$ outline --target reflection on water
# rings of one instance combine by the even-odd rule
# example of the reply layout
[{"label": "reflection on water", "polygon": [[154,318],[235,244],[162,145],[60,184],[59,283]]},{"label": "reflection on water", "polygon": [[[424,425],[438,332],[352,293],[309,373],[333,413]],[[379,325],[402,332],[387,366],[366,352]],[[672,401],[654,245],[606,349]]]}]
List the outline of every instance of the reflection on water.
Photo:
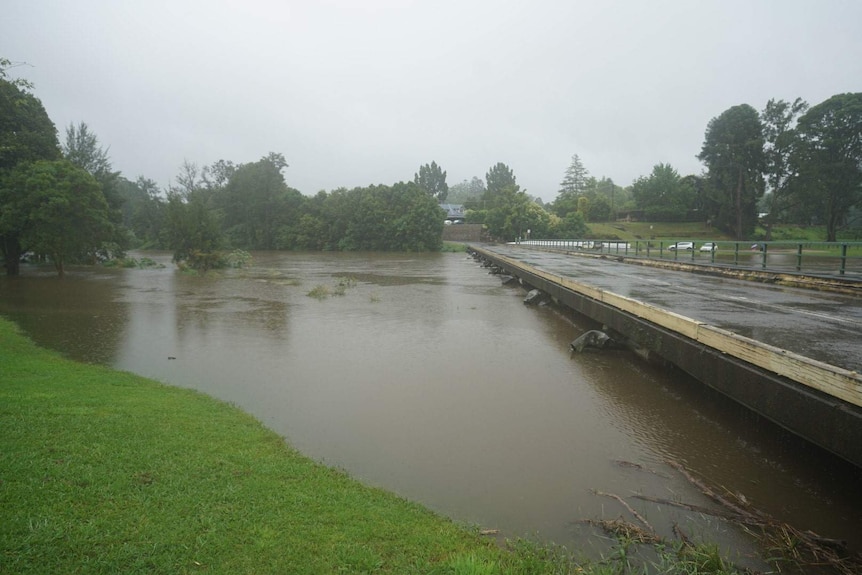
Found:
[{"label": "reflection on water", "polygon": [[[155,270],[72,270],[63,281],[25,267],[25,277],[0,279],[0,312],[18,322],[35,341],[80,360],[103,363],[177,385],[199,389],[246,409],[312,457],[343,468],[364,481],[391,490],[459,520],[502,529],[507,536],[532,535],[579,547],[590,530],[577,522],[586,518],[614,518],[627,513],[613,501],[593,494],[591,489],[626,496],[638,493],[709,506],[708,501],[664,462],[670,459],[754,502],[768,513],[829,537],[847,538],[859,547],[862,499],[858,491],[859,471],[811,448],[750,415],[681,374],[647,365],[624,351],[569,353],[569,341],[593,325],[555,309],[524,307],[520,289],[505,286],[463,254],[306,254],[256,253],[254,267],[199,277],[183,275],[170,266]],[[674,520],[740,549],[746,547],[740,532],[711,520],[689,517],[679,511],[631,500],[667,536]],[[317,285],[327,286],[333,295],[320,301],[305,295]],[[147,255],[169,263],[164,253]]]}]

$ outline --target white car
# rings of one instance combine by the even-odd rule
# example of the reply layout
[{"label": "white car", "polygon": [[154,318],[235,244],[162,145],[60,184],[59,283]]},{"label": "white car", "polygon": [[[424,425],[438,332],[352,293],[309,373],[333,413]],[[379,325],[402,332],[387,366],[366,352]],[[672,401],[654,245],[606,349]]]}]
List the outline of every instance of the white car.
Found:
[{"label": "white car", "polygon": [[713,242],[706,242],[700,247],[699,251],[704,252],[713,252],[717,250],[717,244]]},{"label": "white car", "polygon": [[672,251],[683,250],[693,250],[694,246],[693,242],[678,242],[671,245],[667,248]]}]

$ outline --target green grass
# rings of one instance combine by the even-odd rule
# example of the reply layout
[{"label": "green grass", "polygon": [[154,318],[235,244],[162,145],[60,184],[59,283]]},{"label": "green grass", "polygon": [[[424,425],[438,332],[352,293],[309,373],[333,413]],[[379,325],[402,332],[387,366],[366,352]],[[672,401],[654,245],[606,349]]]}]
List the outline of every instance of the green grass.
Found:
[{"label": "green grass", "polygon": [[459,562],[464,555],[477,554],[498,565],[517,558],[471,530],[384,491],[363,486],[343,473],[306,459],[246,413],[206,396],[97,366],[74,363],[36,347],[5,320],[0,319],[0,509],[0,573],[428,573]]},{"label": "green grass", "polygon": [[444,241],[442,246],[440,250],[441,252],[460,253],[465,253],[467,249],[467,244],[458,242]]},{"label": "green grass", "polygon": [[[310,460],[289,447],[283,439],[240,410],[194,391],[167,386],[134,375],[70,361],[34,345],[9,322],[0,318],[0,574],[162,573],[253,574],[278,573],[313,574],[340,573],[506,575],[619,573],[622,563],[578,564],[565,550],[517,540],[502,548],[477,532],[385,491],[365,486],[343,473]],[[671,565],[662,565],[661,573],[690,573]]]},{"label": "green grass", "polygon": [[589,228],[592,236],[596,239],[615,239],[628,241],[653,239],[667,241],[694,240],[730,240],[729,236],[716,229],[701,222],[669,223],[664,222],[616,222],[612,223],[590,223]]}]

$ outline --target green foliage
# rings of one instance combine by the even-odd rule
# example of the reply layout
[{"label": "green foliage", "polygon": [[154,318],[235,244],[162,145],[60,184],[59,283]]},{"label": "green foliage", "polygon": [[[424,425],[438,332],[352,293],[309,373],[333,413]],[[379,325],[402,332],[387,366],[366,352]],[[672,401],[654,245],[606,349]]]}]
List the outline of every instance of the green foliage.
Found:
[{"label": "green foliage", "polygon": [[7,171],[24,162],[34,162],[40,160],[55,160],[61,157],[56,128],[39,100],[16,83],[0,78],[0,172]]},{"label": "green foliage", "polygon": [[282,155],[272,153],[257,162],[241,165],[229,170],[230,175],[224,188],[210,188],[214,196],[216,205],[221,208],[224,218],[223,223],[231,244],[245,249],[260,250],[275,250],[283,240],[284,227],[295,226],[299,219],[299,210],[303,200],[299,192],[287,186],[281,171],[287,165]]},{"label": "green foliage", "polygon": [[341,189],[328,194],[319,194],[312,201],[311,210],[321,215],[305,214],[294,229],[297,247],[305,249],[334,249],[346,251],[364,250],[371,251],[435,251],[441,248],[444,214],[434,198],[413,182],[395,184],[391,186],[372,186],[350,190]]},{"label": "green foliage", "polygon": [[44,160],[31,163],[21,163],[10,175],[7,180],[8,186],[0,190],[0,202],[4,207],[0,222],[0,231],[15,233],[24,249],[48,256],[62,277],[64,273],[64,266],[69,260],[87,256],[94,257],[100,245],[111,238],[114,228],[108,216],[109,210],[98,182],[88,173],[65,160],[51,161]]},{"label": "green foliage", "polygon": [[245,268],[250,266],[253,260],[253,256],[247,251],[239,249],[235,249],[226,254],[223,255],[222,259],[223,267],[236,268]]},{"label": "green foliage", "polygon": [[499,162],[488,170],[485,177],[486,181],[486,186],[485,191],[482,197],[482,205],[483,209],[493,208],[503,190],[510,187],[518,188],[512,169],[503,163]]},{"label": "green foliage", "polygon": [[166,203],[155,181],[140,176],[134,183],[123,177],[118,177],[116,189],[122,203],[123,226],[131,233],[132,246],[140,248],[164,249],[168,247],[166,237]]},{"label": "green foliage", "polygon": [[698,157],[707,167],[711,193],[708,208],[711,219],[720,228],[732,231],[737,239],[742,239],[752,232],[757,221],[757,201],[764,192],[763,172],[765,167],[763,127],[758,113],[749,105],[743,104],[730,108],[709,122],[701,152]]},{"label": "green foliage", "polygon": [[307,293],[306,295],[313,298],[321,300],[326,298],[331,295],[331,291],[329,287],[323,284],[318,284]]},{"label": "green foliage", "polygon": [[636,207],[644,212],[647,219],[651,221],[684,221],[695,200],[695,192],[689,180],[680,177],[677,171],[669,164],[660,163],[654,166],[650,176],[638,178],[634,183],[631,190]]},{"label": "green foliage", "polygon": [[6,70],[13,65],[8,59],[0,58],[0,251],[8,275],[18,275],[21,255],[23,251],[20,234],[23,223],[16,219],[16,209],[10,204],[20,202],[19,192],[10,188],[8,180],[14,168],[41,160],[56,160],[61,157],[56,128],[48,116],[41,102],[27,91],[32,87],[27,81],[8,80]]},{"label": "green foliage", "polygon": [[568,213],[562,218],[553,214],[550,221],[549,237],[560,239],[575,239],[587,237],[589,233],[589,229],[582,214],[576,210]]},{"label": "green foliage", "polygon": [[420,167],[418,172],[414,176],[414,183],[431,195],[439,203],[445,203],[447,199],[449,188],[446,182],[446,177],[447,173],[440,168],[433,160],[430,165],[426,164]]},{"label": "green foliage", "polygon": [[586,215],[587,219],[591,222],[598,222],[609,221],[611,218],[611,204],[603,197],[597,195],[590,203]]},{"label": "green foliage", "polygon": [[826,228],[826,241],[835,241],[838,230],[845,225],[850,211],[862,203],[862,93],[847,93],[834,96],[807,111],[799,120],[797,128],[798,140],[796,148],[790,158],[790,163],[798,173],[798,183],[795,189],[797,197],[811,215],[817,215]]},{"label": "green foliage", "polygon": [[574,154],[571,159],[571,163],[566,170],[556,199],[553,204],[553,210],[558,216],[563,217],[567,214],[573,211],[584,211],[578,209],[578,199],[586,194],[589,183],[589,172],[584,166],[578,155]]},{"label": "green foliage", "polygon": [[119,181],[120,173],[112,171],[112,165],[105,149],[101,147],[96,136],[83,121],[77,126],[70,124],[66,130],[66,139],[62,149],[64,157],[74,165],[86,171],[94,177],[101,187],[102,192],[109,208],[109,218],[114,226],[114,233],[111,238],[111,243],[115,245],[116,249],[123,250],[127,247],[127,236],[122,227],[123,221],[122,205],[124,201],[119,189]]},{"label": "green foliage", "polygon": [[776,223],[786,216],[792,207],[793,186],[797,181],[790,165],[791,155],[797,141],[797,136],[793,127],[796,117],[808,108],[808,104],[798,97],[792,104],[785,101],[770,99],[761,114],[765,145],[764,152],[765,158],[766,180],[770,192],[764,195],[762,207],[758,206],[758,211],[765,211],[768,224]]},{"label": "green foliage", "polygon": [[526,231],[530,230],[530,237],[537,238],[546,237],[550,224],[550,218],[548,213],[515,185],[510,185],[499,192],[492,208],[487,211],[485,222],[491,235],[501,240],[510,241],[528,236]]},{"label": "green foliage", "polygon": [[206,192],[200,190],[193,190],[185,195],[177,190],[169,193],[166,211],[167,219],[167,229],[169,236],[169,246],[173,253],[173,260],[178,263],[185,262],[194,269],[205,271],[213,267],[220,257],[219,252],[223,242],[218,215],[208,204]]}]

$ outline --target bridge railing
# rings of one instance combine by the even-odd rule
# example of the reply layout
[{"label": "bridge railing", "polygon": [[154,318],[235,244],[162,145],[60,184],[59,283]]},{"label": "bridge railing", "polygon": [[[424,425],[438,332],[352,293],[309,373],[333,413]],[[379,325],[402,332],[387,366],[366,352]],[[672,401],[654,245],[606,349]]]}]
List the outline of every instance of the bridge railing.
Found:
[{"label": "bridge railing", "polygon": [[624,241],[616,240],[555,239],[544,240],[531,239],[511,242],[526,247],[539,247],[547,249],[686,262],[703,265],[711,265],[787,273],[800,273],[821,275],[858,276],[862,279],[862,242],[738,241],[685,241],[645,240]]}]

